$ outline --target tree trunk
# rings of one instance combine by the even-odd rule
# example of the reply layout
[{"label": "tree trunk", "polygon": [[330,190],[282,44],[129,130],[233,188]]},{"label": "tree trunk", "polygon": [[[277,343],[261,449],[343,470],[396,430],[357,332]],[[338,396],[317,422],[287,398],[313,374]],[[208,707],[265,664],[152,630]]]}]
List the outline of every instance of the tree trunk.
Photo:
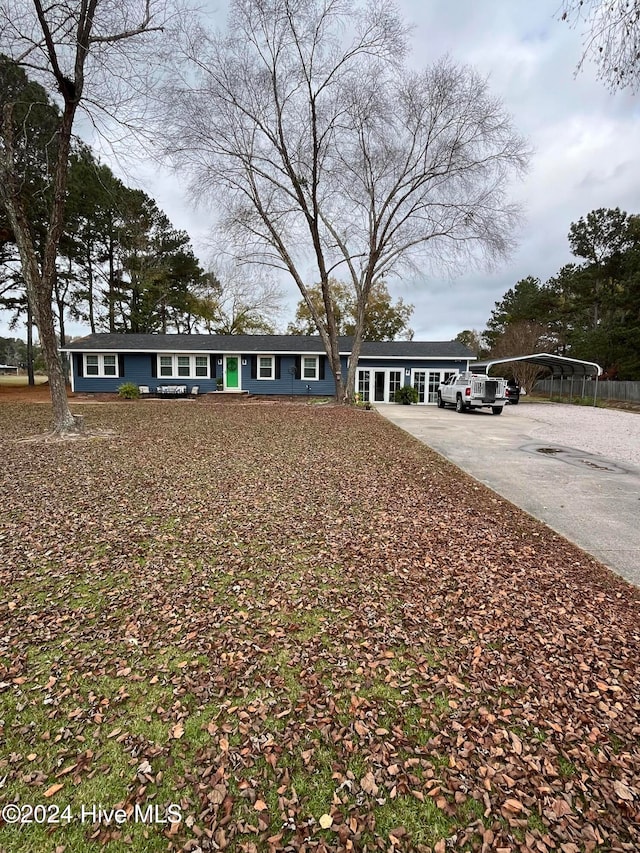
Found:
[{"label": "tree trunk", "polygon": [[364,308],[358,303],[355,330],[353,338],[346,384],[346,396],[351,402],[355,397],[355,389],[357,370],[362,342],[362,332],[364,325]]},{"label": "tree trunk", "polygon": [[[368,306],[372,285],[372,262],[370,265],[361,288],[355,287],[357,297],[355,315],[355,326],[346,385],[346,394],[350,402],[354,399],[358,364],[363,338]],[[373,261],[377,260],[377,256],[374,256]]]},{"label": "tree trunk", "polygon": [[[59,338],[59,343],[60,347],[64,347],[66,342],[66,335],[64,321],[65,300],[66,294],[66,287],[64,293],[61,293],[57,271],[54,278],[54,291],[58,314]],[[71,272],[71,262],[69,259],[69,275]]]},{"label": "tree trunk", "polygon": [[28,386],[35,386],[34,365],[33,340],[33,314],[29,300],[27,297],[27,364]]},{"label": "tree trunk", "polygon": [[92,248],[92,244],[90,240],[87,243],[87,287],[88,316],[91,333],[95,334],[96,330],[95,319],[94,296],[94,278],[91,252]]},{"label": "tree trunk", "polygon": [[66,170],[63,165],[68,162],[68,153],[72,115],[65,108],[64,124],[59,133],[58,165],[49,233],[41,270],[38,262],[33,237],[16,176],[13,143],[13,104],[5,104],[3,118],[3,132],[4,150],[1,154],[0,167],[4,181],[0,180],[0,190],[10,222],[16,236],[28,298],[38,330],[48,375],[53,413],[53,433],[59,435],[82,432],[84,419],[74,417],[68,407],[64,374],[56,338],[52,307],[52,300],[57,248],[63,226],[63,216],[66,182]]},{"label": "tree trunk", "polygon": [[110,228],[108,250],[109,273],[108,294],[108,310],[109,332],[115,334],[115,265],[114,259],[115,247],[115,242]]}]

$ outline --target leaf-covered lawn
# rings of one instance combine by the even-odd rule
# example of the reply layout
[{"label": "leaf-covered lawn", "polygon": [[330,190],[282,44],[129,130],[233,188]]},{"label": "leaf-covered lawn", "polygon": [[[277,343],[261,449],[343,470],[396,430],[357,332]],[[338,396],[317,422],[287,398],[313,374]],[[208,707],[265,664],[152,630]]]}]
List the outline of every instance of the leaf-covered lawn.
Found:
[{"label": "leaf-covered lawn", "polygon": [[[299,404],[248,402],[227,405],[201,400],[81,406],[90,426],[114,429],[114,435],[58,445],[14,441],[46,429],[50,407],[7,402],[0,411],[3,446],[0,543],[0,801],[41,806],[39,820],[65,813],[59,823],[0,827],[0,851],[126,850],[341,851],[638,851],[640,847],[640,610],[638,593],[567,543],[371,412]],[[122,823],[114,823],[115,807],[124,809]]]}]

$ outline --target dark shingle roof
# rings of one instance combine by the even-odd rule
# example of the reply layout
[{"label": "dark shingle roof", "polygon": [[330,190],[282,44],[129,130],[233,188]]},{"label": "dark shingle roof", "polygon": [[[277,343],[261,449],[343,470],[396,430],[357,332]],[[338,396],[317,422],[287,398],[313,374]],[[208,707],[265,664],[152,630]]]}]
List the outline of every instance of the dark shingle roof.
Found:
[{"label": "dark shingle roof", "polygon": [[361,357],[401,357],[405,356],[417,358],[474,358],[472,351],[463,344],[457,341],[436,342],[432,341],[384,341],[382,342],[363,342],[361,350]]},{"label": "dark shingle roof", "polygon": [[109,350],[120,351],[177,352],[181,351],[190,352],[204,351],[213,353],[220,352],[310,352],[319,353],[324,351],[321,339],[315,336],[259,335],[157,334],[124,334],[96,333],[69,343],[63,349],[67,351]]},{"label": "dark shingle roof", "polygon": [[[75,340],[63,347],[63,351],[74,352],[100,351],[183,352],[286,353],[325,353],[320,336],[262,335],[150,334],[125,334],[97,333]],[[434,342],[420,341],[391,341],[387,342],[362,342],[361,357],[472,358],[471,350],[457,341]],[[348,355],[351,350],[351,338],[341,337],[340,352]]]}]

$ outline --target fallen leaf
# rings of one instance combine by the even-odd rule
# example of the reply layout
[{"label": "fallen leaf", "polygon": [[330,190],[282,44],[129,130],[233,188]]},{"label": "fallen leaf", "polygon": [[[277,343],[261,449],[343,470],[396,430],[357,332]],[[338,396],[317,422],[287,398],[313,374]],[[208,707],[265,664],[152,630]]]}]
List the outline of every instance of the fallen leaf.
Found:
[{"label": "fallen leaf", "polygon": [[616,794],[621,800],[628,801],[633,801],[634,797],[633,791],[626,785],[620,781],[616,780],[613,784],[614,790]]},{"label": "fallen leaf", "polygon": [[379,788],[375,781],[375,777],[370,770],[360,781],[360,785],[363,791],[374,796],[378,794]]}]

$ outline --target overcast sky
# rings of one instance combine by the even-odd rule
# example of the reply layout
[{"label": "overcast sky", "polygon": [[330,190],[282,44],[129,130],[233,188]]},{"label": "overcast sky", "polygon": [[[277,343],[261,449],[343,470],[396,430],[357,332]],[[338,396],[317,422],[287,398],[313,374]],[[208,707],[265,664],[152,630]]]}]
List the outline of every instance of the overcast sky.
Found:
[{"label": "overcast sky", "polygon": [[[456,61],[469,63],[489,78],[491,93],[501,99],[513,116],[515,128],[527,138],[534,153],[527,177],[512,187],[512,197],[524,205],[525,219],[513,257],[492,272],[474,270],[452,280],[428,277],[389,282],[392,294],[416,306],[411,323],[417,340],[449,340],[465,328],[483,329],[497,300],[520,279],[532,274],[543,282],[572,260],[566,239],[571,222],[599,207],[619,207],[629,213],[640,213],[640,97],[621,92],[612,94],[597,78],[591,63],[576,77],[575,70],[582,53],[582,31],[559,21],[560,0],[482,0],[398,0],[399,7],[407,22],[414,25],[411,63],[423,67],[446,52]],[[138,185],[153,197],[175,225],[189,232],[198,256],[203,264],[209,255],[207,211],[193,209],[182,191],[180,179],[155,167],[140,165],[133,174],[129,169],[124,180],[130,185]],[[296,288],[287,284],[289,296],[282,326],[292,319],[298,297]],[[216,24],[224,27],[226,2],[217,3]],[[70,324],[69,334],[82,334],[89,330]],[[0,324],[0,334],[8,334],[6,324]],[[115,172],[122,174],[115,162],[109,162]]]}]

